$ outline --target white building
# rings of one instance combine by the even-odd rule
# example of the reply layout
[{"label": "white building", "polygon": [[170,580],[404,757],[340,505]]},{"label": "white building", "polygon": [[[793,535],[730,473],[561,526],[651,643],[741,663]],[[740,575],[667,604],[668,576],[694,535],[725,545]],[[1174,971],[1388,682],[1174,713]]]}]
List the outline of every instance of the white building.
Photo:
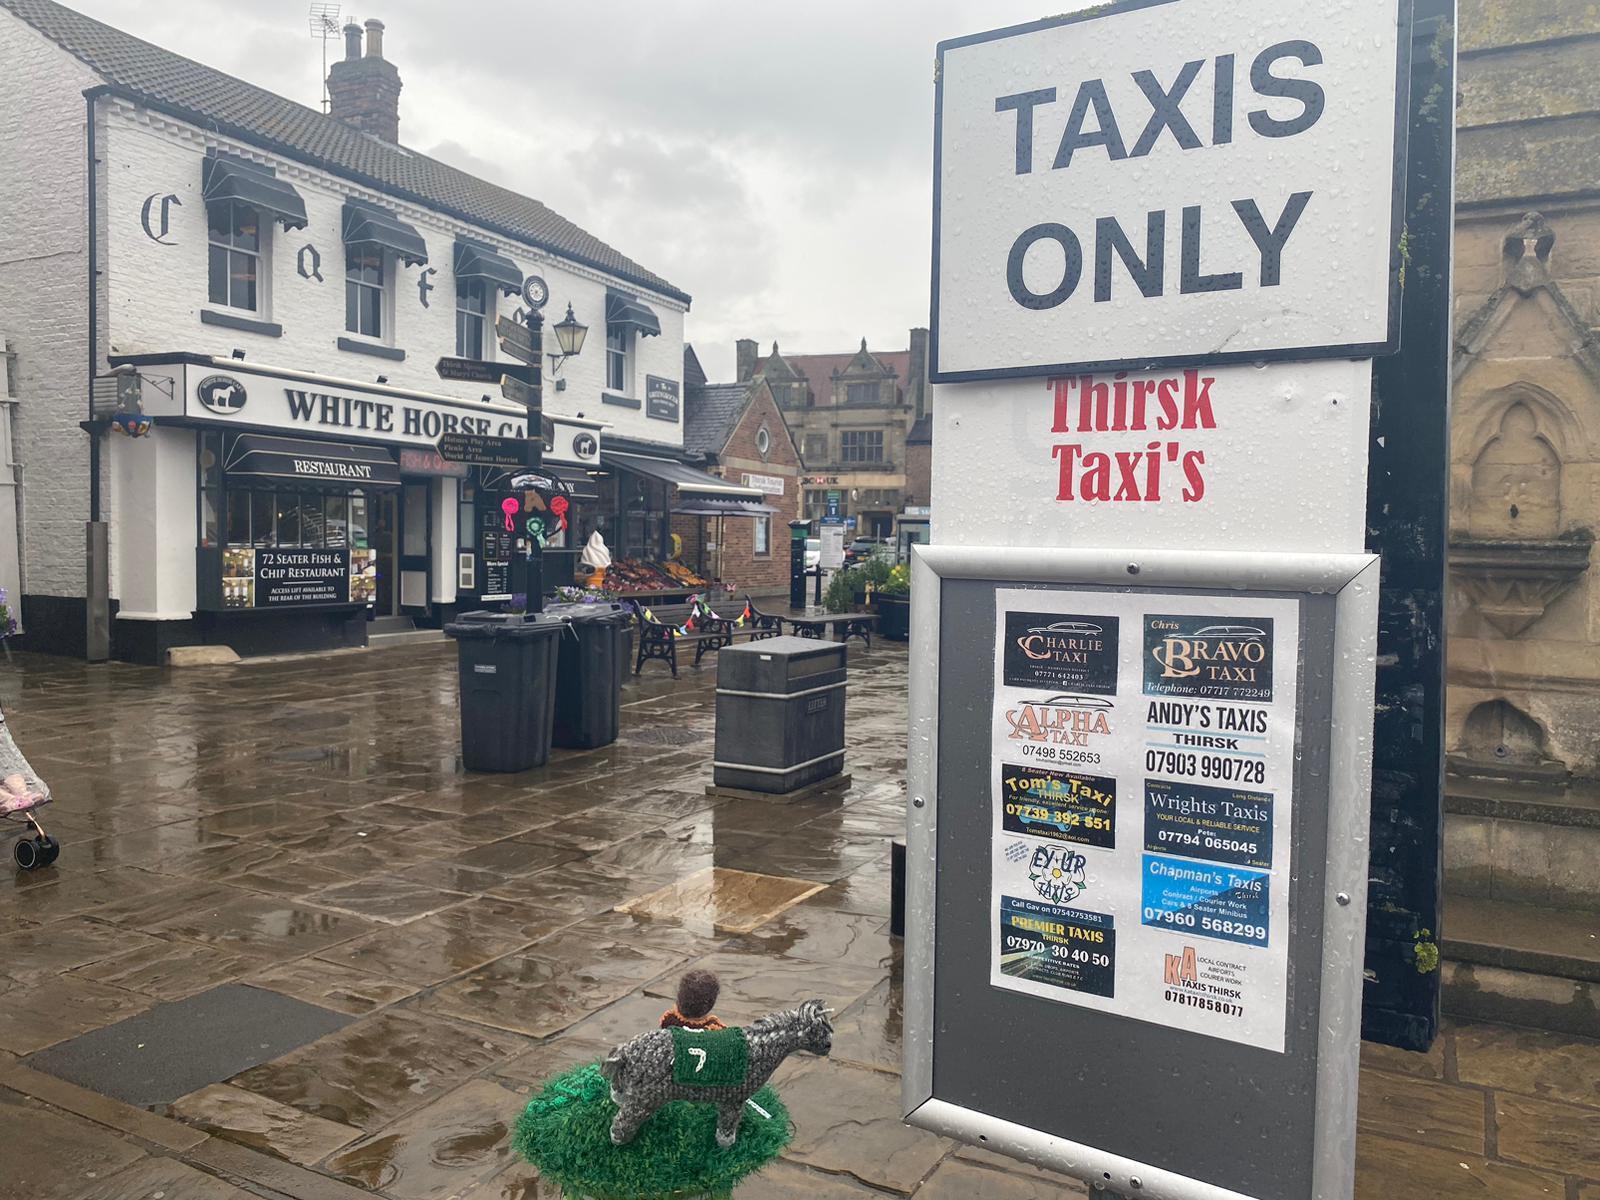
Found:
[{"label": "white building", "polygon": [[[505,534],[504,474],[443,462],[433,445],[448,430],[520,436],[526,414],[493,384],[447,381],[440,358],[496,359],[495,317],[517,314],[525,274],[547,282],[545,350],[555,349],[549,327],[569,311],[591,331],[583,350],[543,386],[547,456],[575,485],[571,527],[547,557],[547,579],[569,576],[579,537],[594,527],[646,554],[667,537],[668,478],[680,471],[683,320],[689,296],[541,204],[398,145],[399,72],[383,56],[381,22],[346,27],[346,57],[329,75],[334,114],[325,115],[94,21],[49,0],[0,0],[0,205],[0,333],[14,355],[22,536],[22,614],[27,648],[83,654],[86,644],[86,521],[107,524],[113,655],[155,663],[174,645],[218,642],[244,652],[364,644],[373,617],[438,621],[503,589],[518,530]],[[108,433],[119,380],[129,380],[154,428],[142,438]]]}]

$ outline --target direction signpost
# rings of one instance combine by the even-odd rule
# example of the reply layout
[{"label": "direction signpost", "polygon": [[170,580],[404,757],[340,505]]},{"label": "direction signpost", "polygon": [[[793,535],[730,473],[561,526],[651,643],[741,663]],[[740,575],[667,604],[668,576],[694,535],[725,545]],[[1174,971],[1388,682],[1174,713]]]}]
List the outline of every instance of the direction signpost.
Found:
[{"label": "direction signpost", "polygon": [[526,439],[483,435],[449,433],[441,436],[436,444],[439,455],[446,461],[490,468],[517,469],[526,466]]},{"label": "direction signpost", "polygon": [[505,377],[513,378],[530,385],[537,385],[539,381],[539,365],[533,364],[496,362],[485,360],[450,357],[441,357],[436,364],[436,371],[441,379],[459,382],[498,384]]},{"label": "direction signpost", "polygon": [[[1448,383],[1448,245],[1433,233],[1450,212],[1449,172],[1415,175],[1408,140],[1449,163],[1449,120],[1426,112],[1452,92],[1451,0],[1416,0],[1437,32],[1415,40],[1412,0],[1312,7],[1261,0],[1130,0],[940,44],[937,74],[930,373],[943,416],[933,469],[933,545],[914,549],[904,1101],[907,1122],[1070,1174],[1114,1195],[1172,1200],[1348,1200],[1352,1195],[1380,602],[1378,558],[1369,551],[1368,467],[1392,407],[1414,413],[1412,444],[1440,448]],[[987,500],[1009,520],[973,523],[965,505],[972,462],[1004,463]],[[1419,613],[1430,611],[1428,574],[1406,559]],[[1421,803],[1432,763],[1420,762],[1408,787]],[[1432,479],[1442,461],[1408,461],[1411,477]],[[1396,509],[1391,469],[1373,487]],[[1407,649],[1426,690],[1430,667]]]},{"label": "direction signpost", "polygon": [[[539,370],[542,353],[542,308],[549,295],[543,280],[530,274],[524,282],[523,293],[528,315],[526,326],[502,316],[497,318],[495,327],[502,352],[525,364],[528,377],[504,371],[501,380],[502,392],[507,398],[522,402],[527,412],[527,436],[523,443],[522,465],[530,472],[542,472],[543,461],[542,416],[542,398]],[[526,595],[526,612],[537,613],[543,610],[543,570],[542,541],[524,532],[526,549],[522,556],[512,558],[512,590]]]}]

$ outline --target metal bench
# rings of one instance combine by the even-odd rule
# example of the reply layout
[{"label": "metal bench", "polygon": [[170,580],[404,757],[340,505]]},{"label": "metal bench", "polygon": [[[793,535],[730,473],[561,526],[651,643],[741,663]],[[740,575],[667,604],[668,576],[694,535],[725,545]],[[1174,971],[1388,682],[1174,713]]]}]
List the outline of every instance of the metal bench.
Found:
[{"label": "metal bench", "polygon": [[747,596],[746,603],[752,614],[752,620],[775,631],[767,636],[776,636],[781,633],[785,620],[789,623],[795,636],[821,640],[832,640],[833,630],[841,630],[840,641],[847,641],[853,637],[859,637],[869,649],[871,645],[870,634],[879,619],[877,614],[858,612],[812,616],[769,614],[761,612]]},{"label": "metal bench", "polygon": [[[750,619],[744,626],[738,623],[739,619],[717,614],[703,599],[656,608],[635,603],[634,608],[640,631],[634,675],[639,675],[645,662],[654,659],[665,661],[676,679],[678,672],[677,657],[679,646],[695,646],[694,665],[698,667],[707,653],[713,652],[742,638],[753,640],[782,635],[781,622],[774,628],[769,622],[777,620],[755,612],[747,597],[746,604],[752,610]],[[694,618],[695,628],[687,633],[678,632],[690,618]]]}]

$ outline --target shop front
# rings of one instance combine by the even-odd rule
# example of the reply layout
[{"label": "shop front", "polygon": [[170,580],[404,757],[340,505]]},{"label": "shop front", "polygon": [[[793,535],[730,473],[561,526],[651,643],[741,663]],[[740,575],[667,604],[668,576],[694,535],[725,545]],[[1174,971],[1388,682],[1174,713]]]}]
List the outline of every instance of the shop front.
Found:
[{"label": "shop front", "polygon": [[113,569],[117,655],[137,661],[161,661],[168,647],[189,644],[226,644],[242,655],[365,645],[369,624],[388,617],[436,625],[479,591],[476,575],[464,596],[458,551],[459,510],[480,486],[468,470],[440,458],[434,444],[447,431],[520,438],[526,426],[522,410],[498,400],[475,402],[197,356],[129,359],[139,374],[144,412],[154,419],[149,436],[112,440]]},{"label": "shop front", "polygon": [[564,488],[564,508],[554,523],[547,519],[546,501],[539,493],[510,487],[519,469],[472,467],[459,484],[456,541],[457,601],[462,605],[503,603],[512,598],[512,559],[529,551],[530,528],[542,538],[544,584],[546,591],[580,582],[578,561],[587,533],[594,525],[603,490],[596,477],[600,472],[602,424],[584,419],[543,415],[544,471]]},{"label": "shop front", "polygon": [[604,587],[626,597],[656,601],[678,599],[713,588],[717,578],[717,534],[731,521],[744,528],[774,512],[757,488],[734,484],[670,458],[632,443],[626,451],[607,446],[602,461],[604,470],[596,481],[598,497],[579,523],[580,542],[598,530],[612,553],[613,565],[603,578]]}]

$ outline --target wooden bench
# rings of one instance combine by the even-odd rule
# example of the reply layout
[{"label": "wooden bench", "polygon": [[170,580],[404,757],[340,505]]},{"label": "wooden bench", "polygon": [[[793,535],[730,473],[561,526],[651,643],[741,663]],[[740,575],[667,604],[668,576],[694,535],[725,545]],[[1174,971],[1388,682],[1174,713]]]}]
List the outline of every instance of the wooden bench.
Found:
[{"label": "wooden bench", "polygon": [[[706,654],[735,643],[738,639],[755,640],[782,635],[781,623],[774,627],[769,623],[777,618],[756,615],[752,604],[752,620],[743,626],[737,624],[738,618],[714,614],[704,602],[698,605],[687,603],[657,606],[635,604],[634,608],[640,631],[635,670],[637,676],[647,660],[656,659],[666,662],[675,678],[678,672],[677,654],[680,646],[694,645],[694,665],[698,667]],[[689,633],[677,632],[693,615],[696,627]]]}]

